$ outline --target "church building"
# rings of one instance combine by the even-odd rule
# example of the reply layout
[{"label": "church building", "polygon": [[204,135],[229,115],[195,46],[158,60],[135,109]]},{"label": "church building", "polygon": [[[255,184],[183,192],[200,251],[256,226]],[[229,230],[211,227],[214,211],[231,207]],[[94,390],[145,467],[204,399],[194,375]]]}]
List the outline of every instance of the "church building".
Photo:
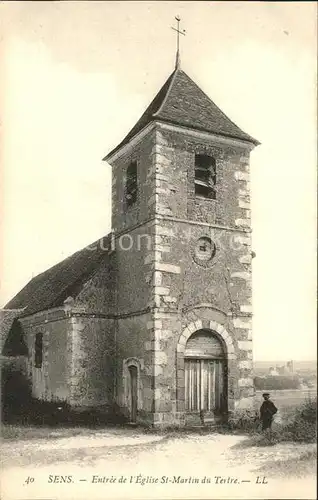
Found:
[{"label": "church building", "polygon": [[33,396],[41,400],[64,402],[77,411],[93,408],[106,414],[116,412],[133,422],[159,427],[220,421],[235,410],[253,407],[252,315],[250,173],[250,151],[260,143],[233,123],[181,68],[178,53],[176,67],[139,120],[122,141],[104,159],[106,168],[112,168],[112,232],[32,279],[6,306],[12,325],[3,347],[12,356],[18,348],[17,335],[26,348],[27,370],[32,386]]}]

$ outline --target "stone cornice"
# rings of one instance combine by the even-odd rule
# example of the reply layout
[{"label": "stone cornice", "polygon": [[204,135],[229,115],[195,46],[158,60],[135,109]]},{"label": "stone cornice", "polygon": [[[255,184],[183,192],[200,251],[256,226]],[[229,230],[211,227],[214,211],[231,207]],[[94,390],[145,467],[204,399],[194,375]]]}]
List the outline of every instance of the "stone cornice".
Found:
[{"label": "stone cornice", "polygon": [[187,219],[184,219],[157,214],[155,218],[159,220],[169,221],[188,224],[200,226],[211,227],[209,228],[224,230],[244,233],[248,233],[252,232],[251,229],[247,228],[239,228],[228,226],[223,226],[221,225],[204,222],[191,220]]},{"label": "stone cornice", "polygon": [[44,324],[57,321],[68,318],[68,314],[65,307],[55,307],[57,308],[52,308],[44,310],[28,315],[18,318],[21,323],[27,325],[27,326],[35,324]]},{"label": "stone cornice", "polygon": [[133,231],[138,228],[144,225],[151,223],[159,223],[162,221],[171,222],[175,222],[194,225],[208,227],[214,229],[226,230],[241,233],[245,233],[249,234],[253,231],[249,228],[247,228],[226,226],[198,221],[188,219],[184,219],[157,214],[156,215],[141,222],[137,224],[121,230],[117,232],[113,232],[115,240],[121,236],[128,233]]},{"label": "stone cornice", "polygon": [[166,123],[162,121],[155,121],[150,123],[134,136],[128,143],[124,145],[112,154],[103,158],[103,161],[106,161],[110,164],[120,157],[127,153],[130,149],[138,144],[144,137],[144,136],[154,128],[161,130],[165,130],[177,132],[205,140],[213,141],[213,143],[221,145],[227,145],[239,147],[252,151],[255,147],[255,144],[228,136],[214,134],[210,132],[201,131],[183,126]]},{"label": "stone cornice", "polygon": [[156,122],[158,129],[167,130],[174,132],[177,132],[194,137],[199,138],[206,140],[213,141],[214,144],[225,145],[229,145],[238,147],[242,147],[250,151],[255,148],[255,145],[249,142],[227,136],[214,134],[209,132],[202,131],[178,125],[175,125],[162,122]]},{"label": "stone cornice", "polygon": [[106,155],[103,159],[103,161],[107,161],[111,166],[115,160],[124,155],[132,148],[138,144],[154,127],[155,129],[155,122],[151,122],[153,123],[150,123],[134,136],[128,143],[124,145],[112,154],[110,155]]}]

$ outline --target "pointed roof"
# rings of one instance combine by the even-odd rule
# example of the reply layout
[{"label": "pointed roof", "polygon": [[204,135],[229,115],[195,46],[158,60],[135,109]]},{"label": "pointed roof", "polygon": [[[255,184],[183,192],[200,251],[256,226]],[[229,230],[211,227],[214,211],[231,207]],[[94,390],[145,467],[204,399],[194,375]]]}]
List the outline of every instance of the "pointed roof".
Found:
[{"label": "pointed roof", "polygon": [[154,121],[158,121],[186,127],[215,134],[238,139],[258,145],[258,141],[243,131],[224,114],[220,109],[200,88],[184,71],[177,67],[165,83],[141,117],[119,145],[114,148],[104,159],[105,161],[109,158],[123,146],[129,142],[134,136],[150,123]]}]

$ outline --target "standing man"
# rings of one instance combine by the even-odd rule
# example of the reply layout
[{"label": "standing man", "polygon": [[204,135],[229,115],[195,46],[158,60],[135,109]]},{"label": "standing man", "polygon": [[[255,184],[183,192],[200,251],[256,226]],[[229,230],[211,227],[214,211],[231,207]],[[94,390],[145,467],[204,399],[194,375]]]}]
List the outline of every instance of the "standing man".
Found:
[{"label": "standing man", "polygon": [[262,423],[262,430],[272,429],[271,428],[273,417],[277,412],[277,409],[273,402],[269,399],[271,394],[267,393],[263,393],[262,397],[263,395],[264,400],[260,408],[260,416]]}]

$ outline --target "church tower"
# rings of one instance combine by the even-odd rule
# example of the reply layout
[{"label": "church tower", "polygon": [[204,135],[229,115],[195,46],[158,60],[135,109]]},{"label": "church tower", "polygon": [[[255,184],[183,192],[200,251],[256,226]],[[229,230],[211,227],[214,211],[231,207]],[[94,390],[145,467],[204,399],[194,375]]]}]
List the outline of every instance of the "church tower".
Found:
[{"label": "church tower", "polygon": [[116,359],[114,397],[119,408],[134,422],[145,422],[158,426],[219,421],[235,409],[252,407],[254,391],[252,373],[252,322],[250,172],[249,159],[251,150],[259,143],[232,122],[181,68],[178,56],[175,69],[136,124],[120,144],[104,158],[112,167],[112,222],[114,238],[113,257],[115,281],[115,353]]}]

